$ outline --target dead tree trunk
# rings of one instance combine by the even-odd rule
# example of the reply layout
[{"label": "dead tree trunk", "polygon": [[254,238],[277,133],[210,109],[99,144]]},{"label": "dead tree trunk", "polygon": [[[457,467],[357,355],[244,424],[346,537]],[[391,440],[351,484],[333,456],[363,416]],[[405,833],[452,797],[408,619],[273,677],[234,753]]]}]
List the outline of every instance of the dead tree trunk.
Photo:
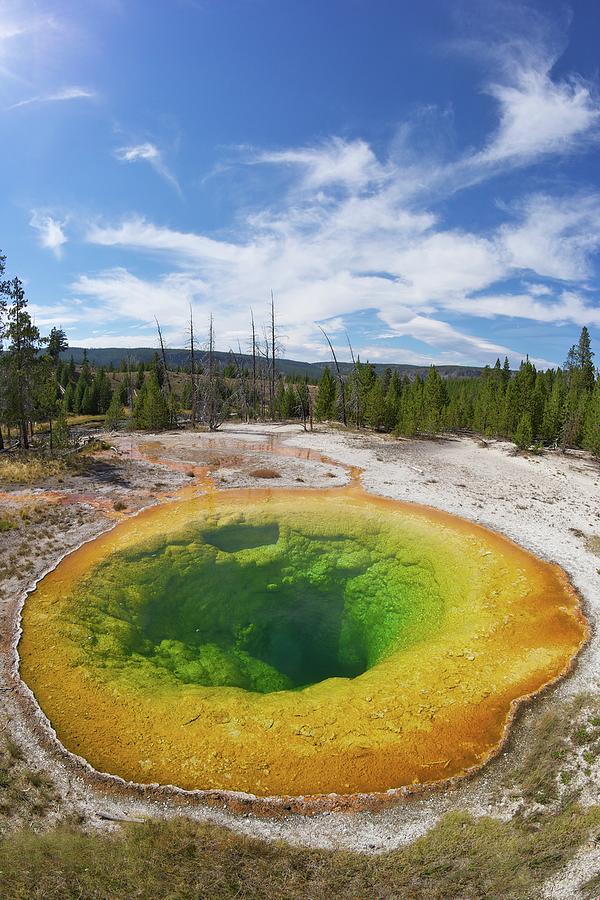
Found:
[{"label": "dead tree trunk", "polygon": [[[193,313],[191,303],[190,305],[190,319],[189,323],[190,333],[190,375],[191,397],[191,415],[190,419],[191,427],[194,428],[196,424],[196,412],[197,406],[196,383],[195,349],[193,319]],[[211,318],[211,328],[212,326],[212,316]]]},{"label": "dead tree trunk", "polygon": [[271,366],[270,389],[271,419],[275,419],[275,395],[276,373],[276,350],[275,327],[275,312],[273,291],[271,289]]},{"label": "dead tree trunk", "polygon": [[361,408],[360,385],[358,378],[358,374],[355,357],[348,333],[346,331],[346,335],[351,357],[353,368],[353,386],[355,393],[356,415],[356,425],[359,430],[361,427]]},{"label": "dead tree trunk", "polygon": [[324,335],[330,348],[336,369],[339,384],[342,416],[343,423],[346,427],[347,423],[346,406],[345,399],[344,384],[337,358],[332,344],[325,330],[319,325],[320,329]]},{"label": "dead tree trunk", "polygon": [[252,345],[252,401],[253,418],[255,418],[257,399],[257,359],[256,354],[257,350],[256,345],[256,340],[255,323],[252,308],[251,311]]},{"label": "dead tree trunk", "polygon": [[169,402],[169,407],[170,411],[176,420],[171,422],[172,425],[177,425],[176,416],[174,409],[172,388],[168,370],[165,349],[161,329],[157,318],[155,315],[155,319],[158,335],[161,352],[161,357],[164,377],[167,387]]}]

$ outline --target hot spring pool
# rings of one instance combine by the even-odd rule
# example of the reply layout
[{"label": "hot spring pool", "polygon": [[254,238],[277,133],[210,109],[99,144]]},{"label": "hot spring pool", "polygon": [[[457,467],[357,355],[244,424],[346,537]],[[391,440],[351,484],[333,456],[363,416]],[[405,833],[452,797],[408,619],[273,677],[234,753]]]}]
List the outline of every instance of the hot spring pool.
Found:
[{"label": "hot spring pool", "polygon": [[566,575],[497,535],[459,519],[435,511],[376,498],[355,487],[334,491],[229,491],[152,508],[73,553],[42,581],[25,603],[20,646],[21,672],[65,747],[99,769],[137,782],[171,784],[190,789],[225,789],[267,795],[374,792],[447,778],[480,765],[501,742],[515,702],[562,674],[585,639],[586,625]]}]

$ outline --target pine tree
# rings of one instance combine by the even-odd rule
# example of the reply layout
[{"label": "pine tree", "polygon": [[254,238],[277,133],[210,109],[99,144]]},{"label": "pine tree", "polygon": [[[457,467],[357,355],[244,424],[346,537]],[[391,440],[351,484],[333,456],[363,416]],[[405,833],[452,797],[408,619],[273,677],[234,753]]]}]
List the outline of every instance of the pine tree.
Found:
[{"label": "pine tree", "polygon": [[418,374],[412,383],[406,378],[403,383],[402,393],[400,403],[400,410],[395,433],[408,436],[412,436],[419,432],[422,428],[423,386],[422,382]]},{"label": "pine tree", "polygon": [[31,421],[35,402],[35,376],[40,362],[39,353],[42,342],[39,331],[32,321],[27,309],[27,302],[21,281],[16,277],[5,287],[10,303],[7,311],[4,335],[8,342],[8,346],[2,358],[4,373],[4,386],[8,417],[13,420],[19,429],[21,448],[27,450],[29,446],[29,425]]},{"label": "pine tree", "polygon": [[551,390],[546,399],[542,420],[542,435],[544,440],[549,443],[556,443],[560,438],[564,423],[564,409],[565,397],[562,371],[559,368],[555,373]]},{"label": "pine tree", "polygon": [[106,413],[112,398],[112,391],[110,381],[104,369],[102,367],[94,380],[96,397],[97,413],[102,414]]},{"label": "pine tree", "polygon": [[289,384],[286,388],[285,386],[280,394],[278,391],[278,398],[277,407],[280,411],[280,414],[283,419],[297,418],[298,414],[298,399],[296,391],[293,384]]},{"label": "pine tree", "polygon": [[576,355],[578,367],[580,371],[580,389],[589,393],[594,389],[594,383],[595,375],[593,361],[593,354],[591,350],[591,343],[588,329],[584,326],[581,331],[577,347],[577,353]]},{"label": "pine tree", "polygon": [[56,447],[60,449],[65,449],[69,447],[70,443],[70,431],[65,410],[64,405],[59,405],[54,432],[54,442]]},{"label": "pine tree", "polygon": [[134,400],[130,422],[130,427],[141,430],[147,428],[145,414],[145,402],[147,390],[147,382],[144,382],[141,388],[137,390]]},{"label": "pine tree", "polygon": [[65,331],[61,329],[53,327],[50,332],[48,340],[48,353],[52,360],[55,367],[57,367],[59,362],[60,355],[69,347]]},{"label": "pine tree", "polygon": [[524,412],[517,427],[514,437],[515,442],[518,448],[522,450],[528,449],[531,445],[533,440],[533,432],[530,412]]},{"label": "pine tree", "polygon": [[596,381],[588,406],[585,417],[583,436],[583,446],[595,455],[600,457],[600,374]]},{"label": "pine tree", "polygon": [[365,399],[364,408],[364,423],[369,427],[378,430],[382,429],[385,423],[386,413],[385,398],[382,379],[376,377]]},{"label": "pine tree", "polygon": [[422,417],[421,428],[425,431],[432,434],[438,433],[441,427],[443,418],[443,412],[447,399],[447,394],[445,384],[443,380],[437,371],[436,367],[432,365],[429,369],[428,374],[423,385],[422,404]]},{"label": "pine tree", "polygon": [[392,376],[385,398],[384,421],[384,430],[389,433],[394,430],[398,422],[400,402],[400,383],[395,372],[397,383],[394,383],[394,376]]},{"label": "pine tree", "polygon": [[123,406],[121,402],[119,390],[115,390],[112,395],[105,417],[105,427],[109,430],[115,430],[117,427],[119,422],[123,416]]},{"label": "pine tree", "polygon": [[74,389],[72,383],[69,383],[66,387],[64,392],[62,401],[65,412],[68,413],[72,412],[73,408],[74,398]]},{"label": "pine tree", "polygon": [[315,409],[317,420],[324,421],[336,418],[337,394],[337,385],[332,376],[328,365],[324,370],[318,386]]},{"label": "pine tree", "polygon": [[151,430],[160,430],[168,427],[170,423],[170,414],[168,405],[158,383],[155,373],[151,373],[148,380],[148,386],[145,394],[144,403],[143,418],[145,423],[144,428]]},{"label": "pine tree", "polygon": [[84,381],[85,384],[89,384],[92,378],[91,371],[86,348],[84,351],[81,369],[80,376]]}]

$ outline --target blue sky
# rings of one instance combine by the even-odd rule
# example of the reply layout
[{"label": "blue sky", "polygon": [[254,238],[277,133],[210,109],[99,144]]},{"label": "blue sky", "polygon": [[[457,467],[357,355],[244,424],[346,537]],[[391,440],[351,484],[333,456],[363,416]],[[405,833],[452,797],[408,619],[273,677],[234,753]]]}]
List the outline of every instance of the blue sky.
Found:
[{"label": "blue sky", "polygon": [[373,0],[96,0],[90,3],[0,0],[0,244],[11,269],[25,280],[32,311],[42,331],[60,324],[74,346],[154,346],[156,315],[170,347],[183,346],[191,303],[200,341],[213,312],[219,349],[248,348],[250,307],[259,323],[266,319],[270,290],[274,293],[284,355],[314,360],[328,357],[318,325],[322,323],[345,358],[346,330],[361,357],[383,362],[485,364],[506,353],[515,365],[527,353],[541,365],[561,364],[584,323],[589,326],[600,359],[600,7],[595,0],[544,3]]}]

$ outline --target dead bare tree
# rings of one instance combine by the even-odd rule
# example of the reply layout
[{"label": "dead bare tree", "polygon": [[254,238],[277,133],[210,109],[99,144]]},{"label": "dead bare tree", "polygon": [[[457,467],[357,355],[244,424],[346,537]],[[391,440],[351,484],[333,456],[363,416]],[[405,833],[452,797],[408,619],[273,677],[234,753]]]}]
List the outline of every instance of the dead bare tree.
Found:
[{"label": "dead bare tree", "polygon": [[169,409],[172,421],[171,424],[177,427],[177,419],[176,408],[174,402],[174,397],[167,364],[165,348],[161,328],[159,322],[155,315],[155,319],[160,347],[162,368],[165,382],[167,387]]},{"label": "dead bare tree", "polygon": [[345,398],[344,383],[338,362],[332,343],[324,329],[319,324],[319,327],[327,341],[332,355],[336,370],[339,386],[340,398],[343,424],[347,426],[346,403]]},{"label": "dead bare tree", "polygon": [[257,354],[259,361],[260,402],[261,416],[263,419],[267,414],[267,406],[270,406],[271,390],[270,376],[271,366],[270,340],[265,327],[263,324],[263,337],[262,346],[257,344]]},{"label": "dead bare tree", "polygon": [[360,386],[356,361],[348,333],[346,331],[346,336],[352,362],[353,370],[353,376],[351,382],[351,392],[353,397],[353,401],[355,409],[355,415],[357,428],[360,429],[361,425],[361,405]]},{"label": "dead bare tree", "polygon": [[134,367],[131,355],[128,352],[125,363],[126,373],[127,405],[131,411],[133,408],[133,386],[132,371]]},{"label": "dead bare tree", "polygon": [[251,316],[252,344],[252,404],[255,411],[257,401],[257,351],[256,338],[255,323],[252,309],[250,310]]},{"label": "dead bare tree", "polygon": [[296,396],[296,407],[298,414],[301,419],[304,431],[308,431],[307,423],[310,419],[310,429],[312,432],[312,410],[310,389],[306,378],[302,382],[298,383],[295,390]]},{"label": "dead bare tree", "polygon": [[270,395],[271,417],[273,420],[275,417],[276,367],[276,348],[275,325],[275,310],[273,290],[271,288],[270,326],[271,324],[271,361],[270,384]]},{"label": "dead bare tree", "polygon": [[209,330],[203,377],[201,381],[202,409],[202,420],[208,427],[210,431],[216,431],[229,415],[232,401],[231,393],[228,394],[227,387],[218,369],[215,357],[215,341],[213,317],[211,313],[209,321]]},{"label": "dead bare tree", "polygon": [[[193,319],[193,311],[191,303],[190,306],[189,331],[190,365],[190,382],[191,410],[190,423],[193,429],[196,424],[197,402],[196,367],[195,352],[195,339]],[[212,324],[212,315],[211,322]]]},{"label": "dead bare tree", "polygon": [[251,395],[252,387],[249,381],[249,375],[247,367],[244,364],[244,359],[240,342],[238,339],[238,349],[237,356],[230,348],[230,354],[234,358],[236,367],[236,385],[237,405],[239,409],[240,417],[243,421],[250,422],[252,397]]}]

